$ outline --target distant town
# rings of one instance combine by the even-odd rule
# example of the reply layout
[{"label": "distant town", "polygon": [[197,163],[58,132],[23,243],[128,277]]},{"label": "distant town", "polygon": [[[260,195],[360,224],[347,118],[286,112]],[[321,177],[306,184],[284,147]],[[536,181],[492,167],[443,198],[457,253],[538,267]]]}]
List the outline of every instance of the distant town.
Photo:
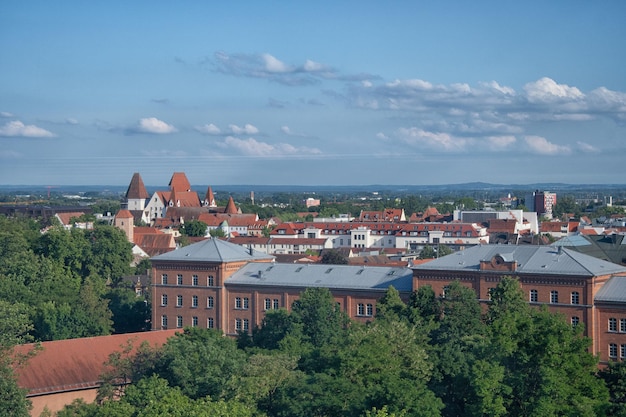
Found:
[{"label": "distant town", "polygon": [[[112,325],[103,322],[101,330],[80,335],[101,335],[99,361],[120,345],[119,336],[127,332],[151,343],[162,344],[174,333],[189,328],[216,330],[241,341],[244,334],[254,343],[273,312],[292,311],[308,288],[327,289],[339,311],[352,322],[366,325],[385,312],[390,289],[409,306],[419,292],[430,291],[437,300],[445,300],[458,285],[476,296],[476,302],[487,308],[501,283],[512,277],[518,282],[527,304],[556,314],[590,340],[589,353],[597,358],[599,367],[626,359],[626,188],[618,186],[503,186],[483,184],[430,187],[327,187],[313,188],[239,186],[233,187],[192,186],[184,172],[174,172],[166,187],[146,187],[140,173],[134,173],[126,187],[81,188],[48,186],[1,189],[0,213],[8,219],[36,219],[42,227],[39,234],[51,237],[35,247],[43,254],[65,252],[60,233],[81,231],[93,246],[97,241],[110,249],[93,256],[102,271],[95,273],[94,266],[84,266],[90,275],[105,276],[107,285],[116,291],[127,287],[140,302],[132,319],[112,312]],[[93,401],[100,386],[99,376],[88,372],[78,377],[39,369],[59,359],[63,328],[35,323],[35,332],[47,348],[18,379],[38,412],[53,404],[57,395]],[[84,351],[92,341],[68,334],[76,338],[61,349]],[[117,237],[97,232],[101,226],[117,232],[126,243],[102,243]],[[49,379],[46,383],[30,377],[43,372]],[[128,253],[116,251],[126,244]],[[68,270],[74,262],[65,260]],[[82,278],[81,288],[90,281]]]}]

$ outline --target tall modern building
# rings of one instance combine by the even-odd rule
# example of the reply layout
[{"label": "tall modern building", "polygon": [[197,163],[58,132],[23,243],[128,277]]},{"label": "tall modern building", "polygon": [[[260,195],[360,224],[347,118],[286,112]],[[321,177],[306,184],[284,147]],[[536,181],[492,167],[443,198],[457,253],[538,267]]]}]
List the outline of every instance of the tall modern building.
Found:
[{"label": "tall modern building", "polygon": [[553,208],[557,202],[557,197],[556,193],[545,191],[541,191],[537,190],[526,197],[525,204],[529,211],[534,211],[540,216],[544,216],[548,218],[552,218],[553,214]]}]

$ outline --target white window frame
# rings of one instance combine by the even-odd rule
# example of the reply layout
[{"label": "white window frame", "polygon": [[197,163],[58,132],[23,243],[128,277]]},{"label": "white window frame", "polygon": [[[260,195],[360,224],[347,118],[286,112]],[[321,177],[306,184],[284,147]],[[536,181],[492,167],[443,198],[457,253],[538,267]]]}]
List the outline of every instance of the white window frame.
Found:
[{"label": "white window frame", "polygon": [[207,299],[207,308],[209,309],[213,309],[215,301],[213,296],[208,296]]}]

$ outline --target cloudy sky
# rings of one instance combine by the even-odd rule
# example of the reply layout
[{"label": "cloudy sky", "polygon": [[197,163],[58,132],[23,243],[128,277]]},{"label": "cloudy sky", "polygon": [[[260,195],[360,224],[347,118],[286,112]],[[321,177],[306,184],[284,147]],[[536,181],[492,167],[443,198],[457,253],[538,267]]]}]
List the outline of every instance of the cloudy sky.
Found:
[{"label": "cloudy sky", "polygon": [[432,1],[331,1],[303,2],[113,1],[100,2],[7,0],[0,3],[0,184],[77,185],[127,185],[134,171],[140,172],[146,185],[166,185],[174,171],[185,171],[192,184],[360,185],[377,184],[446,184],[476,181],[524,184],[539,182],[592,183],[626,183],[626,2],[622,1]]}]

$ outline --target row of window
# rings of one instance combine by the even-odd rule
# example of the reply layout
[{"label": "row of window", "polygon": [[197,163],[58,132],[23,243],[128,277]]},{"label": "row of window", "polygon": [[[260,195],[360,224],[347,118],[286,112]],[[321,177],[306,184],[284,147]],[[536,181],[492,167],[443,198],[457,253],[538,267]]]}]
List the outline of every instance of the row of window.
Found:
[{"label": "row of window", "polygon": [[[168,329],[168,315],[161,315],[161,325],[163,329]],[[176,328],[183,328],[183,316],[178,315],[176,319]],[[207,328],[211,329],[215,327],[214,318],[210,317],[207,320]],[[192,327],[197,327],[199,323],[197,316],[193,316],[191,324]]]},{"label": "row of window", "polygon": [[[580,304],[580,294],[577,290],[570,293],[570,304],[576,305]],[[531,289],[529,292],[529,302],[538,302],[538,291],[535,289]],[[559,303],[559,292],[553,289],[550,293],[550,303]]]},{"label": "row of window", "polygon": [[[235,321],[235,330],[240,331],[249,331],[250,325],[249,319],[244,319],[236,318]],[[161,322],[162,328],[167,329],[168,327],[168,315],[161,315]],[[184,327],[183,316],[176,316],[176,328],[180,328]],[[215,328],[215,321],[213,317],[209,317],[207,320],[207,328],[210,329]],[[198,316],[192,316],[191,327],[197,327],[199,323]]]},{"label": "row of window", "polygon": [[[609,318],[608,321],[608,331],[611,332],[618,332],[618,320],[615,318]],[[623,318],[619,319],[619,332],[624,333],[626,333],[626,318]]]},{"label": "row of window", "polygon": [[[214,276],[210,275],[207,278],[207,284],[205,284],[209,287],[213,287],[215,284]],[[192,286],[199,286],[199,279],[198,275],[193,275],[192,278]],[[166,274],[162,274],[161,279],[161,284],[164,285],[168,285],[168,275]],[[181,274],[177,274],[176,279],[176,284],[179,285],[183,285],[183,275]]]},{"label": "row of window", "polygon": [[[614,343],[610,343],[612,344],[609,344],[609,358],[613,359],[617,359],[618,351],[618,345]],[[625,359],[626,357],[626,344],[622,344],[620,345],[619,346],[619,355],[620,359]]]},{"label": "row of window", "polygon": [[[208,296],[206,300],[206,308],[212,309],[214,306],[214,296]],[[168,306],[168,294],[161,294],[161,306]],[[183,307],[183,295],[176,295],[176,307]],[[193,308],[197,308],[199,305],[199,299],[197,295],[193,295],[191,305]]]}]

